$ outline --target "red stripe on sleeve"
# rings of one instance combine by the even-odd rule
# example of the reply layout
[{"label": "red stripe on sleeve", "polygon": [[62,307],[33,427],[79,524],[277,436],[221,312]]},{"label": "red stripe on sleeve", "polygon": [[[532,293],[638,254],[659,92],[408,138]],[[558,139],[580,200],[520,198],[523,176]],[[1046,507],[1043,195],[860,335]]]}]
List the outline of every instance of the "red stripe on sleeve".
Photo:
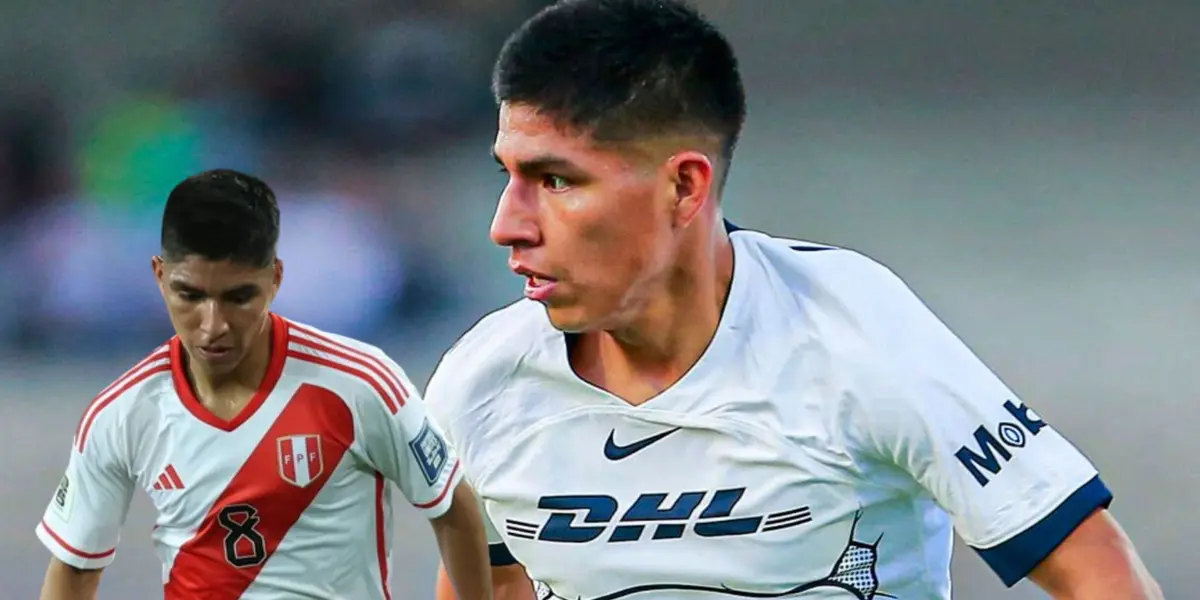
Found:
[{"label": "red stripe on sleeve", "polygon": [[91,553],[80,550],[72,546],[51,529],[47,523],[43,519],[41,526],[51,538],[63,548],[72,554],[85,559],[99,559],[107,557],[111,555],[115,552],[115,548],[109,549],[105,551],[97,553]]},{"label": "red stripe on sleeve", "polygon": [[290,358],[323,366],[356,377],[372,387],[376,393],[383,401],[392,414],[398,413],[398,408],[376,379],[364,371],[323,357],[310,354],[297,350],[289,350],[286,356]]},{"label": "red stripe on sleeve", "polygon": [[[303,326],[292,323],[292,329],[314,339],[310,340],[294,337],[291,341],[305,345],[362,365],[383,379],[390,390],[394,393],[399,405],[404,406],[409,394],[400,377],[387,365],[379,358],[367,352],[360,350]],[[314,344],[313,340],[317,340],[320,347]]]},{"label": "red stripe on sleeve", "polygon": [[416,508],[423,509],[431,508],[438,505],[446,496],[450,492],[451,486],[460,467],[460,462],[456,461],[447,479],[446,485],[444,487],[437,497],[426,503],[415,503],[413,504]]},{"label": "red stripe on sleeve", "polygon": [[120,385],[109,391],[107,395],[97,398],[81,423],[76,437],[78,452],[83,453],[87,437],[96,418],[105,408],[132,388],[150,377],[160,373],[168,372],[170,368],[169,363],[162,364],[131,373],[130,375],[120,380]]},{"label": "red stripe on sleeve", "polygon": [[89,404],[81,416],[79,423],[77,424],[76,437],[77,440],[83,428],[84,421],[99,402],[112,390],[119,385],[123,384],[126,380],[151,363],[170,357],[166,345],[157,349],[152,353],[123,374],[99,392],[96,396]]}]

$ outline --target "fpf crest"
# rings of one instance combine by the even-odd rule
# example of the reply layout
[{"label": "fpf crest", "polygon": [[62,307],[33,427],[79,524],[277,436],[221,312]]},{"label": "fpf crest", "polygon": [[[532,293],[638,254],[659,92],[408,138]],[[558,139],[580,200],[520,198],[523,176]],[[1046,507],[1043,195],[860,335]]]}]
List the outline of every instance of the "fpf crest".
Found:
[{"label": "fpf crest", "polygon": [[287,482],[301,488],[305,487],[321,476],[324,467],[320,436],[314,434],[285,436],[277,438],[279,468],[280,476]]}]

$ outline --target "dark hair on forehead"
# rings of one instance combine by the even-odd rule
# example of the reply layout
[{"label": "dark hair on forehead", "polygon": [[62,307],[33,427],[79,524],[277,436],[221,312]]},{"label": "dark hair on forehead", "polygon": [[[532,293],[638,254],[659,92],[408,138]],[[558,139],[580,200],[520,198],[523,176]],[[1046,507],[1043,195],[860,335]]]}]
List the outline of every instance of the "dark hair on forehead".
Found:
[{"label": "dark hair on forehead", "polygon": [[599,141],[627,141],[654,135],[716,135],[721,139],[723,158],[729,161],[746,117],[745,94],[734,52],[725,37],[693,8],[679,0],[563,0],[542,10],[516,30],[504,45],[494,66],[493,91],[497,103],[529,104],[568,127],[585,130]]},{"label": "dark hair on forehead", "polygon": [[213,261],[227,260],[257,267],[267,267],[274,261],[279,234],[279,212],[274,193],[266,183],[251,175],[228,169],[217,169],[196,174],[179,183],[169,194],[163,214],[161,238],[162,256],[171,263],[193,256]]}]

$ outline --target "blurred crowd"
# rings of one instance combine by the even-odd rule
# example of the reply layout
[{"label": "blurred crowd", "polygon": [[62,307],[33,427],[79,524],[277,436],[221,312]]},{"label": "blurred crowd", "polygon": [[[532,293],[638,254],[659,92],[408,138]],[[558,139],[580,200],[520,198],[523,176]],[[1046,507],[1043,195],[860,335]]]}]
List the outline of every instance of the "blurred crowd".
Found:
[{"label": "blurred crowd", "polygon": [[57,64],[52,76],[28,75],[29,84],[0,87],[0,274],[0,346],[29,351],[86,352],[157,343],[169,334],[148,262],[156,249],[161,205],[172,186],[188,174],[213,167],[231,167],[262,175],[276,190],[282,210],[281,256],[291,264],[276,308],[292,317],[354,336],[369,330],[415,328],[455,304],[454,286],[442,285],[447,266],[439,263],[437,228],[428,225],[448,216],[437,208],[435,190],[418,189],[403,176],[419,160],[494,115],[487,85],[491,61],[510,28],[545,1],[410,0],[400,3],[346,1],[318,7],[279,2],[229,3],[210,27],[218,31],[199,53],[150,52],[125,58],[130,77],[115,82],[102,101],[66,100],[56,79],[71,79],[72,65]]}]

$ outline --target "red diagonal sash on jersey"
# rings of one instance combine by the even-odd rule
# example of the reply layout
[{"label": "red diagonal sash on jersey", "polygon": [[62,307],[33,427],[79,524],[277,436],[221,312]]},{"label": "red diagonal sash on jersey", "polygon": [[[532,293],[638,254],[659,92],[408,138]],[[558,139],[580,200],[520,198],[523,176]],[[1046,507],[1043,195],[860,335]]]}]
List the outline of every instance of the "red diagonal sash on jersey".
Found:
[{"label": "red diagonal sash on jersey", "polygon": [[[165,590],[165,600],[237,600],[252,583],[286,535],[318,494],[354,439],[353,417],[345,402],[329,390],[306,384],[299,389],[210,509],[194,537],[183,545],[173,563]],[[305,476],[297,478],[295,467],[299,461]]]}]

